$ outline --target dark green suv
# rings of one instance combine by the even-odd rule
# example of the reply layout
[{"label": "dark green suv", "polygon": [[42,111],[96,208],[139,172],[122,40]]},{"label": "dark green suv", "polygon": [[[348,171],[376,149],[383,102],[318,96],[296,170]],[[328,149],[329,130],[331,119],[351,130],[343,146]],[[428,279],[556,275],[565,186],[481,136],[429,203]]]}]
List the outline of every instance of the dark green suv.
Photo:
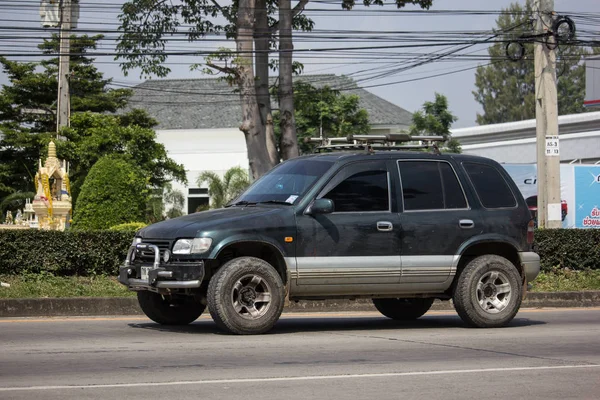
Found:
[{"label": "dark green suv", "polygon": [[540,266],[539,256],[532,251],[534,225],[527,205],[515,184],[499,164],[488,159],[461,155],[446,155],[399,151],[355,151],[309,155],[284,162],[262,177],[226,208],[188,215],[154,224],[139,231],[120,270],[119,281],[137,292],[141,308],[149,318],[161,324],[188,324],[198,318],[208,306],[211,316],[220,328],[238,334],[257,334],[270,330],[279,318],[285,303],[291,300],[371,298],[381,314],[397,320],[413,320],[425,314],[435,299],[452,300],[459,315],[469,325],[479,327],[498,327],[509,323],[518,311],[528,283],[537,276]]}]

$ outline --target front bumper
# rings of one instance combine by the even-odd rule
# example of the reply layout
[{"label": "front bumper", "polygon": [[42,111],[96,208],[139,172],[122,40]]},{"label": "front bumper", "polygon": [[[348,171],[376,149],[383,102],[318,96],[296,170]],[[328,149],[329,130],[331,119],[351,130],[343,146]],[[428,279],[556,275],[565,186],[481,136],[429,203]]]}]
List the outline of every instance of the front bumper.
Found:
[{"label": "front bumper", "polygon": [[533,252],[520,252],[519,255],[520,261],[528,283],[532,281],[538,276],[541,266],[540,257],[537,253]]},{"label": "front bumper", "polygon": [[[119,267],[119,272],[118,281],[130,289],[135,291],[146,290],[159,292],[163,289],[193,289],[201,286],[205,273],[204,262],[201,260],[180,262],[176,261],[164,262],[161,260],[160,251],[157,246],[143,243],[140,243],[130,247],[124,264]],[[150,250],[154,252],[154,263],[136,261],[134,254],[139,250],[149,251]]]}]

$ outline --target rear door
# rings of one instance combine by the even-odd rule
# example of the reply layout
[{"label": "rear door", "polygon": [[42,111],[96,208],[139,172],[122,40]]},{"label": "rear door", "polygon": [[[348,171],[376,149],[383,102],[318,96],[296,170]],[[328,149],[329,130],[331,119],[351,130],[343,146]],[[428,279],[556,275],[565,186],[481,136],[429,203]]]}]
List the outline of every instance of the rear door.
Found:
[{"label": "rear door", "polygon": [[525,249],[529,248],[527,241],[527,228],[531,218],[531,214],[518,189],[508,174],[499,164],[469,161],[462,164],[475,190],[482,207],[482,215],[485,219],[485,223],[481,230],[480,234],[495,238],[495,240],[509,243],[519,249]]},{"label": "rear door", "polygon": [[456,254],[461,245],[484,228],[480,209],[472,209],[454,164],[445,159],[408,159],[398,161],[401,195],[403,210],[401,214],[402,238],[402,272],[401,283],[440,283],[446,281],[454,272],[458,259]]}]

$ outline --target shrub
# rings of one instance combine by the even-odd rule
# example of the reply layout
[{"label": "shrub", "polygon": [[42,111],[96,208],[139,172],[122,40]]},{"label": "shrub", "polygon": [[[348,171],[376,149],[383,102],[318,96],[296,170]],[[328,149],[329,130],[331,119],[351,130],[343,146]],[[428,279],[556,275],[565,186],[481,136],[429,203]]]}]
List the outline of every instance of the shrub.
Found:
[{"label": "shrub", "polygon": [[[119,265],[123,262],[134,235],[134,230],[128,231],[68,231],[64,232],[31,230],[0,230],[0,275],[7,275],[48,272],[59,276],[70,276],[117,275]],[[540,230],[536,232],[536,250],[541,255],[543,272],[551,272],[555,267],[573,270],[600,269],[600,230]]]},{"label": "shrub", "polygon": [[149,195],[148,186],[148,181],[141,169],[120,156],[107,156],[100,159],[91,169],[83,185],[77,202],[73,220],[73,229],[106,229],[119,224],[143,220]]},{"label": "shrub", "polygon": [[26,230],[0,230],[0,274],[15,274],[48,272],[58,276],[82,276],[105,275],[117,276],[118,266],[124,261],[135,232],[97,231],[68,231],[64,232],[56,231]]},{"label": "shrub", "polygon": [[557,229],[553,230],[537,230],[535,234],[535,249],[540,255],[542,262],[542,270],[546,272],[550,271],[555,267],[574,270],[596,269],[600,270],[600,229]]},{"label": "shrub", "polygon": [[133,231],[137,231],[147,226],[147,224],[143,222],[132,222],[128,223],[125,223],[116,225],[109,228],[109,230],[114,231],[129,232]]}]

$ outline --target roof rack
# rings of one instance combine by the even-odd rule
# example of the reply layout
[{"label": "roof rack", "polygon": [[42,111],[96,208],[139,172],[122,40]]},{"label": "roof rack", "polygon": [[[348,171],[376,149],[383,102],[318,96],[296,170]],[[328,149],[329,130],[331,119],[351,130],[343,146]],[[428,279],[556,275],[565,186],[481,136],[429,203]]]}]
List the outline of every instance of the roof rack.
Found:
[{"label": "roof rack", "polygon": [[[316,153],[336,151],[350,151],[363,150],[370,152],[385,150],[412,150],[433,148],[434,154],[440,154],[438,143],[448,140],[442,136],[413,136],[403,133],[395,133],[397,134],[373,135],[350,135],[346,137],[336,137],[326,138],[322,137],[314,138],[305,138],[303,142],[319,144],[315,149]],[[408,142],[420,142],[420,144],[408,145],[398,145],[398,143],[405,143]]]}]

